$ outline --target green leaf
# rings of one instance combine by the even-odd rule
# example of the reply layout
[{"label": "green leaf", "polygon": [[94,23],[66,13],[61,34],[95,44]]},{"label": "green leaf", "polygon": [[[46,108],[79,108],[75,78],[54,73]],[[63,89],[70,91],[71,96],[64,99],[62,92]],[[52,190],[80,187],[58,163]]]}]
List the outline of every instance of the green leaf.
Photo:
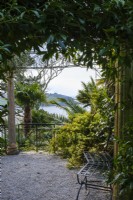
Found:
[{"label": "green leaf", "polygon": [[10,52],[10,50],[8,48],[4,48],[4,51],[8,52],[9,54]]},{"label": "green leaf", "polygon": [[65,50],[66,48],[64,44],[60,39],[58,42],[61,48]]},{"label": "green leaf", "polygon": [[105,48],[104,48],[100,50],[99,55],[102,56],[106,53],[107,49]]},{"label": "green leaf", "polygon": [[0,139],[0,143],[4,143],[5,141],[1,136]]},{"label": "green leaf", "polygon": [[101,10],[100,6],[95,4],[94,11],[101,11]]},{"label": "green leaf", "polygon": [[40,18],[40,15],[38,11],[34,10],[30,11],[33,12],[37,18]]},{"label": "green leaf", "polygon": [[85,20],[84,20],[80,18],[79,19],[79,20],[81,24],[85,24]]},{"label": "green leaf", "polygon": [[21,13],[20,17],[22,20],[26,12],[25,11]]},{"label": "green leaf", "polygon": [[2,55],[0,53],[0,60],[2,60]]},{"label": "green leaf", "polygon": [[67,37],[67,36],[63,34],[59,35],[63,38],[62,39],[66,41]]},{"label": "green leaf", "polygon": [[0,12],[0,15],[3,19],[4,17],[4,16],[2,12]]},{"label": "green leaf", "polygon": [[50,35],[47,40],[47,42],[48,44],[53,42],[54,40],[54,35]]},{"label": "green leaf", "polygon": [[9,44],[5,44],[4,47],[11,47],[11,45]]}]

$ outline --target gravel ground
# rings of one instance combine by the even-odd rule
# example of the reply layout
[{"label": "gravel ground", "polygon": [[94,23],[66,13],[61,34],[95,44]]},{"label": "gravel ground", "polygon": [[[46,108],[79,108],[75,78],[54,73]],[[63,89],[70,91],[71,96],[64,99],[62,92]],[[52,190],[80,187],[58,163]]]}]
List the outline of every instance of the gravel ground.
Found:
[{"label": "gravel ground", "polygon": [[2,157],[1,166],[1,175],[2,173],[1,180],[2,180],[1,185],[1,192],[2,200],[74,200],[79,187],[76,180],[76,170],[70,170],[66,168],[66,161],[61,159],[54,155],[42,154],[30,152],[31,153],[21,153],[18,155],[10,156],[6,156]]},{"label": "gravel ground", "polygon": [[[79,184],[77,184],[76,173],[78,172],[75,170],[70,170],[66,168],[66,160],[61,160],[58,156],[41,153],[28,152],[26,153],[20,153],[19,155],[7,156],[2,157],[1,162],[1,194],[2,200],[75,200],[79,188]],[[80,200],[86,199],[84,189],[80,195]],[[91,198],[93,200],[95,199],[95,192],[93,192]],[[100,199],[104,199],[101,193],[99,200]]]}]

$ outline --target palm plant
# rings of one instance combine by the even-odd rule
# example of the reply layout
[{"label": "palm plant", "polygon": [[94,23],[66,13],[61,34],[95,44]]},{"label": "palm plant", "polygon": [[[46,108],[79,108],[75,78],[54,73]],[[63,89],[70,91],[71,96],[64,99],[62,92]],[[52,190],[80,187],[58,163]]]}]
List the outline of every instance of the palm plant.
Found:
[{"label": "palm plant", "polygon": [[85,108],[86,107],[91,106],[92,108],[92,95],[95,94],[93,93],[98,91],[98,87],[93,79],[94,78],[91,78],[91,82],[86,83],[82,82],[83,89],[78,91],[78,95],[76,96],[77,100],[83,104]]},{"label": "palm plant", "polygon": [[39,106],[41,103],[46,102],[46,97],[44,93],[43,93],[39,84],[38,83],[34,83],[30,84],[18,82],[16,86],[16,92],[15,90],[17,102],[24,110],[24,124],[25,136],[27,136],[29,132],[30,128],[29,124],[32,122],[31,111],[31,109],[35,107],[36,106],[40,107]]},{"label": "palm plant", "polygon": [[[112,95],[110,99],[109,92],[109,86],[107,89],[107,84],[105,84],[104,79],[101,79],[99,80],[95,83],[93,79],[91,79],[91,82],[87,83],[88,84],[82,83],[83,87],[83,89],[79,91],[78,95],[76,96],[79,101],[84,105],[84,107],[90,106],[91,108],[91,113],[94,115],[98,113],[101,115],[101,119],[103,119],[103,126],[100,122],[97,129],[97,133],[101,135],[104,135],[106,131],[108,133],[106,147],[107,149],[111,138],[114,125],[114,111],[113,113],[114,106],[114,102],[112,97]],[[100,128],[101,127],[103,128]]]},{"label": "palm plant", "polygon": [[[49,103],[53,104],[62,109],[66,111],[69,116],[72,116],[77,113],[82,113],[86,112],[86,110],[80,106],[78,102],[71,100],[72,99],[67,100],[63,98],[57,98],[57,100],[53,100],[49,102]],[[63,102],[63,106],[62,104]]]}]

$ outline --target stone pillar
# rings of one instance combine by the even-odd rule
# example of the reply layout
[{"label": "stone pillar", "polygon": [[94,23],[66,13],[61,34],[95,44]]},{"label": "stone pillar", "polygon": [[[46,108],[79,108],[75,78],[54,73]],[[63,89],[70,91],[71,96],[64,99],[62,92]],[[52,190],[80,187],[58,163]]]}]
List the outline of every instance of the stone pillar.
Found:
[{"label": "stone pillar", "polygon": [[16,135],[15,120],[15,110],[14,95],[14,87],[13,76],[10,76],[8,79],[8,113],[9,111],[8,116],[8,141],[7,154],[9,155],[13,155],[18,154],[18,151],[16,143]]}]

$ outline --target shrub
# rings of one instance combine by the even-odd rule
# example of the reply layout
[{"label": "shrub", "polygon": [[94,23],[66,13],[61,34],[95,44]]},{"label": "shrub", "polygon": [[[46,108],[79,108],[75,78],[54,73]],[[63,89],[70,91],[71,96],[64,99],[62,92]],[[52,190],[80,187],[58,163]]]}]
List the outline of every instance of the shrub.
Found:
[{"label": "shrub", "polygon": [[100,128],[103,129],[102,125],[99,124],[106,124],[102,123],[102,119],[100,114],[95,114],[95,115],[88,112],[86,112],[82,114],[75,114],[71,120],[71,123],[66,124],[60,128],[55,132],[55,136],[51,141],[51,150],[55,152],[62,156],[64,158],[68,158],[68,166],[73,168],[79,166],[83,161],[83,151],[101,151],[103,150],[108,133],[106,131],[101,133]]},{"label": "shrub", "polygon": [[117,156],[114,161],[114,166],[113,170],[109,173],[108,180],[109,183],[120,186],[119,187],[120,194],[119,192],[120,198],[122,200],[132,200],[133,196],[133,127],[132,125],[130,126],[126,126],[123,133],[122,139],[117,139],[117,141],[115,141],[119,143],[119,151]]}]

